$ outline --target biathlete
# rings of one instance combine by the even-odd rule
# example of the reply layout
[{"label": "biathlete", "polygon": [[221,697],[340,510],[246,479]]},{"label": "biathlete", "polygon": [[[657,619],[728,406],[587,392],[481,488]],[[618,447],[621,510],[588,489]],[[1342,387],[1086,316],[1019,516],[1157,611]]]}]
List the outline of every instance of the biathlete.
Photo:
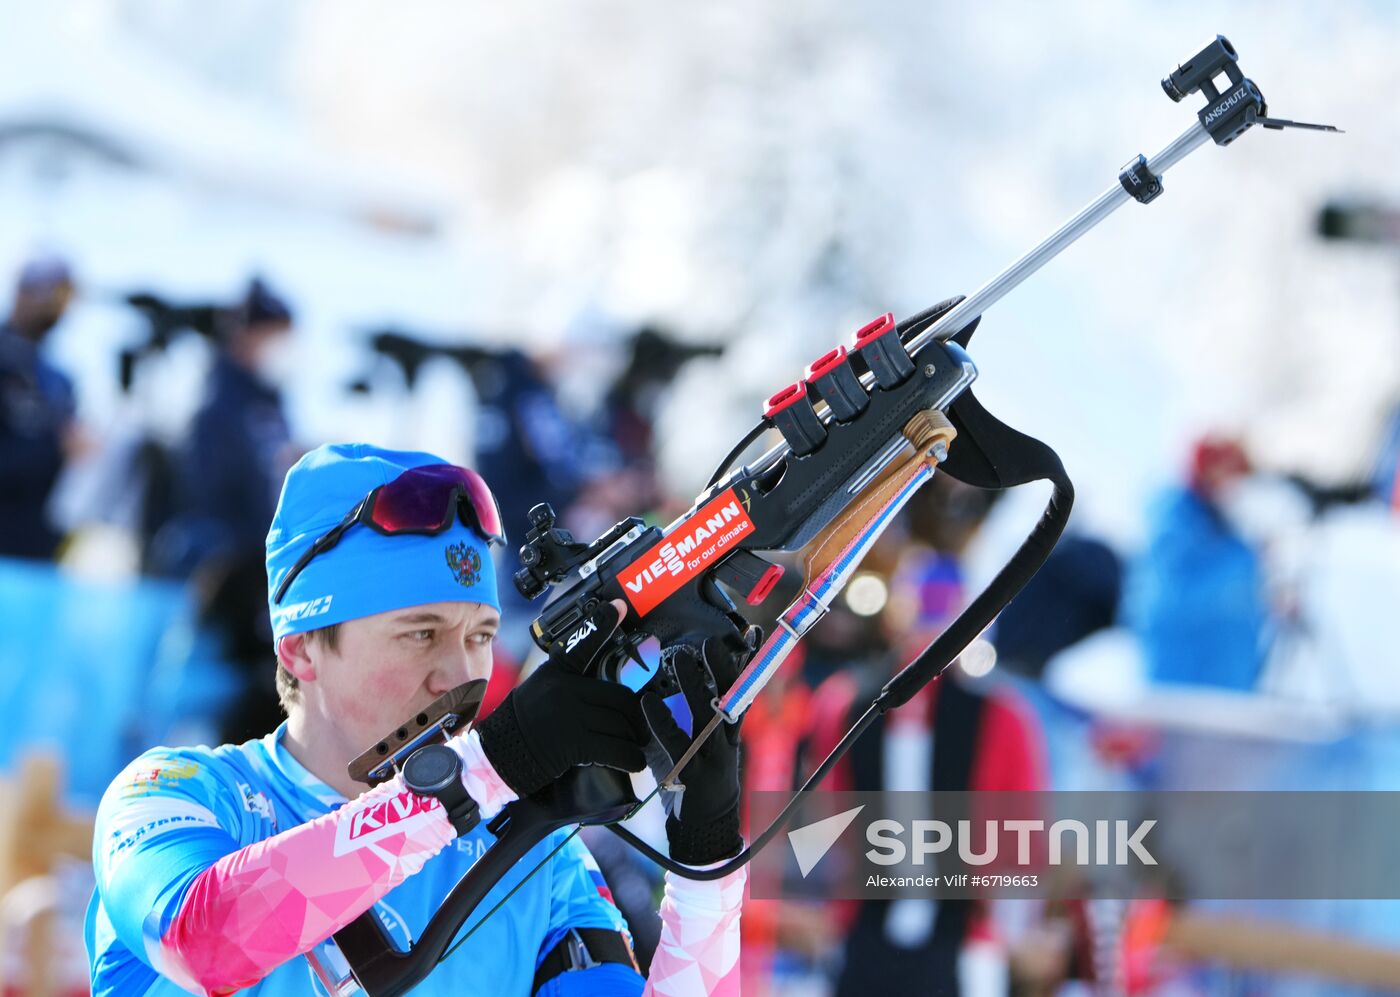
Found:
[{"label": "biathlete", "polygon": [[[483,819],[460,836],[439,801],[410,793],[399,775],[368,791],[347,776],[347,764],[394,727],[463,682],[488,677],[500,616],[490,545],[504,541],[496,502],[480,476],[428,454],[384,450],[365,445],[329,445],[308,453],[288,472],[267,540],[269,604],[277,647],[279,692],[288,718],[275,732],[240,745],[148,750],[118,776],[100,802],[93,847],[97,886],[85,927],[94,996],[245,993],[270,997],[322,991],[305,955],[371,907],[400,945],[417,936],[453,886],[494,841],[484,823],[517,796],[532,794],[582,763],[640,772],[650,731],[638,696],[624,686],[578,674],[617,627],[625,605],[605,602],[595,614],[596,635],[550,657],[574,667],[541,666],[471,731],[448,741],[462,760],[462,781]],[[743,869],[711,883],[668,876],[661,906],[662,937],[645,981],[636,967],[625,926],[587,849],[575,836],[529,875],[569,834],[563,829],[544,839],[496,884],[481,910],[521,887],[416,989],[422,995],[737,994]],[[684,804],[666,823],[672,856],[689,865],[715,864],[741,851],[736,738],[717,734],[687,767]]]}]

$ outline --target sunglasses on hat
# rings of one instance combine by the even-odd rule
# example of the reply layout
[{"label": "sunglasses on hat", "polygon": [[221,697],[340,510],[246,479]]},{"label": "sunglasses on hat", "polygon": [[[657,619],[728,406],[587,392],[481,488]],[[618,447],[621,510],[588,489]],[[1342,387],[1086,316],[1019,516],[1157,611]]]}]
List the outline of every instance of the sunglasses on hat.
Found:
[{"label": "sunglasses on hat", "polygon": [[490,544],[504,546],[506,541],[498,503],[483,479],[475,471],[454,465],[440,464],[407,469],[392,481],[374,488],[333,528],[315,541],[290,569],[275,593],[273,603],[279,605],[294,579],[314,557],[332,549],[354,524],[362,523],[382,535],[435,535],[446,531],[458,519]]}]

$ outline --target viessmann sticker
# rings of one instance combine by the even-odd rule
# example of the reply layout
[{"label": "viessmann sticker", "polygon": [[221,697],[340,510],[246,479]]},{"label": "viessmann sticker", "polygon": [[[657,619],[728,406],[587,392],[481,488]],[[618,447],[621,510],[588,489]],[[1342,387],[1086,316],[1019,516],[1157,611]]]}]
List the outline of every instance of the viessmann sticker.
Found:
[{"label": "viessmann sticker", "polygon": [[754,530],[754,524],[731,488],[713,499],[681,524],[658,544],[623,570],[619,576],[628,602],[639,615],[645,615],[702,571],[712,567],[723,554]]}]

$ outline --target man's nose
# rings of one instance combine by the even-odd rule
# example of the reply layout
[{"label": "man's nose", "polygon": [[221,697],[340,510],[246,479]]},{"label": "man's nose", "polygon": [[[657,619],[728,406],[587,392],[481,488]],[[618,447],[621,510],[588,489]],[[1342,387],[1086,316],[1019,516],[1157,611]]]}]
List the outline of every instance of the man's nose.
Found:
[{"label": "man's nose", "polygon": [[444,654],[435,664],[428,680],[429,691],[437,697],[479,676],[475,672],[471,655],[464,647]]}]

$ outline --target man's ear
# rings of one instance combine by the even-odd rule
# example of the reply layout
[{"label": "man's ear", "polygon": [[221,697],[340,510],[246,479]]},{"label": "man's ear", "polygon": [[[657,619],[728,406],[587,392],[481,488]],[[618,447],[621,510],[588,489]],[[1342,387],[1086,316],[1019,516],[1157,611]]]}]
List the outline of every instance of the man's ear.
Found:
[{"label": "man's ear", "polygon": [[317,674],[316,664],[312,656],[304,632],[284,636],[277,643],[278,662],[301,683],[315,681]]}]

